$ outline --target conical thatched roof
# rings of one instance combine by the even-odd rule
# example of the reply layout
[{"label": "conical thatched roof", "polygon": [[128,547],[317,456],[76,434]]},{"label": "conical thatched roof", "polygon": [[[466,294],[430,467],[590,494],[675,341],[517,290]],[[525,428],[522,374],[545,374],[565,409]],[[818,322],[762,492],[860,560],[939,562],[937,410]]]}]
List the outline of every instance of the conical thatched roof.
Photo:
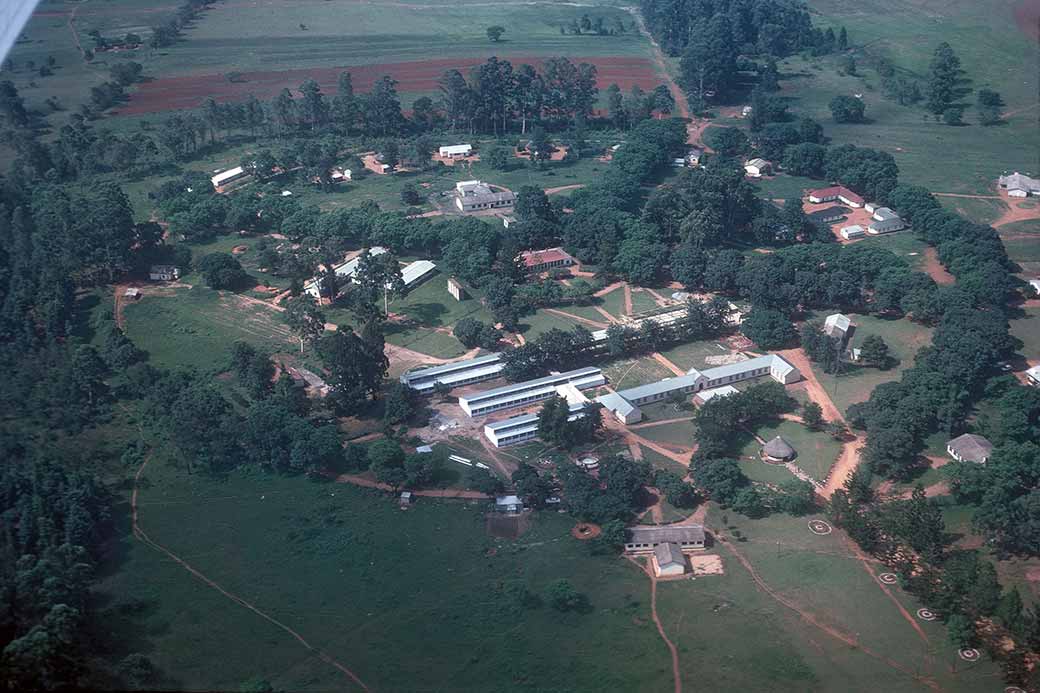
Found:
[{"label": "conical thatched roof", "polygon": [[781,436],[778,435],[768,442],[763,448],[763,453],[768,457],[775,459],[785,459],[783,460],[793,459],[797,453],[791,444]]}]

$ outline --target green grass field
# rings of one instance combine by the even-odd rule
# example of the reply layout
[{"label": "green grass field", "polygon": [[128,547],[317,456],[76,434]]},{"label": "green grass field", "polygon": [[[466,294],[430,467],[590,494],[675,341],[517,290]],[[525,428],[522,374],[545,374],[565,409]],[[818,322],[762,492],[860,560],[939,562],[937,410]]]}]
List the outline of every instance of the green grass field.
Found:
[{"label": "green grass field", "polygon": [[[819,481],[824,481],[841,451],[841,444],[824,432],[813,432],[798,422],[783,420],[778,423],[766,425],[758,428],[755,433],[766,442],[778,435],[783,436],[794,448],[798,454],[794,462],[805,472]],[[758,457],[761,446],[757,441],[751,439],[741,452],[741,457]],[[791,479],[790,473],[781,467],[780,469]],[[765,463],[752,462],[756,465]]]},{"label": "green grass field", "polygon": [[1022,310],[1020,315],[1010,321],[1010,331],[1013,336],[1021,341],[1023,345],[1019,352],[1028,359],[1035,359],[1040,358],[1040,308],[1027,308]]},{"label": "green grass field", "polygon": [[670,371],[653,359],[646,357],[629,359],[617,359],[601,366],[604,374],[614,390],[620,390],[638,386],[658,381],[673,375]]},{"label": "green grass field", "polygon": [[887,370],[847,363],[843,365],[843,371],[838,377],[825,373],[814,365],[814,370],[818,379],[842,413],[850,404],[866,400],[876,386],[898,379],[903,371],[913,365],[913,357],[920,348],[931,343],[932,330],[925,326],[914,323],[907,319],[883,319],[867,315],[849,314],[857,327],[851,343],[851,347],[860,347],[867,336],[874,334],[881,336],[888,345],[890,354],[900,362]]},{"label": "green grass field", "polygon": [[730,353],[728,348],[720,348],[721,345],[714,341],[699,341],[677,345],[660,353],[682,369],[687,370],[694,368],[703,369],[712,366],[706,362],[706,358],[713,356],[722,356]]},{"label": "green grass field", "polygon": [[[745,628],[719,628],[720,637],[732,638],[735,631],[754,642],[779,630],[792,637],[783,645],[793,650],[789,660],[745,662],[743,666],[734,646],[734,668],[726,670],[725,685],[740,683],[755,689],[753,678],[771,665],[779,669],[778,678],[785,682],[772,687],[776,690],[920,691],[922,683],[912,680],[915,674],[931,677],[944,691],[982,691],[1002,686],[995,666],[985,660],[971,666],[957,659],[956,649],[948,644],[942,622],[918,622],[923,636],[900,614],[899,605],[912,614],[921,606],[895,586],[888,597],[862,563],[855,558],[844,535],[838,532],[821,537],[807,530],[808,517],[774,516],[753,522],[731,511],[721,511],[713,504],[709,506],[707,525],[736,527],[746,539],[732,544],[754,567],[759,579],[788,604],[809,614],[816,622],[851,637],[857,645],[854,649],[775,600],[750,581],[728,549],[719,548],[727,573],[724,583],[708,583],[721,593],[714,606],[726,605],[708,618],[721,620],[750,612],[759,619],[757,631]],[[713,682],[714,665],[696,673],[698,682],[708,688],[718,688],[722,682]],[[662,590],[658,607],[674,603],[661,600],[668,592]],[[879,572],[884,569],[872,564],[869,569]],[[690,594],[675,595],[688,600]],[[705,585],[706,578],[693,584]]]},{"label": "green grass field", "polygon": [[169,296],[147,296],[125,307],[126,333],[138,347],[148,352],[150,361],[158,367],[194,367],[205,371],[222,369],[227,365],[232,342],[243,340],[273,352],[298,351],[298,342],[275,310],[247,302],[237,295],[196,286],[190,289],[171,289]]},{"label": "green grass field", "polygon": [[[940,192],[983,193],[993,190],[995,178],[1005,170],[1035,170],[1038,133],[1035,126],[1036,82],[1006,68],[1010,64],[1032,64],[1036,45],[1015,23],[1016,0],[952,0],[937,6],[899,0],[811,0],[821,25],[846,26],[855,51],[884,55],[923,81],[933,51],[940,41],[949,41],[959,56],[973,88],[996,88],[1006,102],[1007,122],[1002,126],[979,127],[973,108],[967,108],[964,127],[949,127],[925,119],[922,107],[904,107],[881,97],[879,76],[860,58],[859,76],[838,75],[836,56],[815,61],[816,67],[797,58],[782,61],[781,73],[807,75],[782,81],[782,95],[794,98],[792,109],[823,122],[827,136],[836,144],[847,143],[877,148],[892,153],[900,167],[902,180]],[[862,93],[872,124],[837,124],[831,119],[827,103],[836,95]],[[974,94],[964,101],[974,105]]]},{"label": "green grass field", "polygon": [[[640,428],[635,430],[638,435],[650,441],[667,445],[678,445],[688,447],[693,446],[693,437],[697,430],[691,421],[679,421],[670,423]],[[677,412],[673,411],[673,418],[687,417],[692,415],[692,411]]]}]

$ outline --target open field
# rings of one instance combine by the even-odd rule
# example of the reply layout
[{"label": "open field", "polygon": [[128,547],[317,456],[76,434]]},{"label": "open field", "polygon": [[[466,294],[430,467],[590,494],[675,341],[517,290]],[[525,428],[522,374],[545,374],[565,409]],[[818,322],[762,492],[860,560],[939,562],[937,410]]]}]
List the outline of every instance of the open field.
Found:
[{"label": "open field", "polygon": [[692,368],[704,369],[712,366],[705,359],[712,356],[722,356],[730,354],[729,349],[717,341],[709,340],[680,344],[660,353],[682,369],[687,371]]},{"label": "open field", "polygon": [[900,362],[887,370],[847,363],[843,364],[841,374],[836,377],[832,374],[827,374],[814,365],[814,370],[818,379],[838,408],[844,412],[850,404],[866,400],[875,387],[882,383],[897,380],[903,371],[912,365],[914,356],[919,349],[931,343],[932,328],[911,322],[907,319],[883,319],[867,315],[849,314],[857,328],[850,343],[852,347],[860,347],[867,336],[874,334],[881,336],[889,347],[890,354]]},{"label": "open field", "polygon": [[[982,3],[971,0],[954,0],[937,5],[891,0],[812,0],[809,5],[818,12],[820,25],[847,26],[852,47],[860,54],[858,76],[838,75],[836,57],[817,60],[815,66],[796,58],[785,60],[780,67],[782,73],[802,75],[781,81],[782,95],[793,98],[792,109],[823,122],[827,136],[836,144],[849,143],[877,148],[892,153],[900,167],[902,180],[940,192],[991,193],[996,176],[1006,170],[1035,171],[1037,145],[1035,80],[1028,74],[1005,67],[1010,64],[1035,65],[1036,43],[1016,23],[1016,9],[1023,4],[1014,0],[994,0]],[[1006,103],[1006,125],[979,127],[973,108],[967,108],[964,127],[949,127],[925,119],[922,107],[904,107],[881,97],[879,76],[867,66],[861,52],[884,55],[919,80],[925,77],[933,49],[944,39],[954,47],[974,88],[987,87],[999,91]],[[827,103],[836,95],[862,93],[871,124],[837,124],[831,119]],[[974,104],[974,94],[964,101]]]},{"label": "open field", "polygon": [[1026,359],[1040,359],[1040,308],[1026,308],[1021,310],[1021,315],[1011,320],[1010,325],[1010,332],[1016,338],[1022,341],[1023,345],[1019,351]]},{"label": "open field", "polygon": [[[241,2],[230,0],[216,3],[184,33],[183,39],[168,48],[101,52],[88,65],[77,46],[94,47],[87,33],[97,28],[104,37],[117,38],[131,31],[148,38],[150,27],[170,17],[179,3],[138,0],[111,0],[79,5],[46,3],[35,13],[26,29],[27,38],[14,50],[16,84],[34,107],[54,95],[65,105],[75,107],[89,99],[90,89],[108,78],[108,68],[118,61],[133,60],[142,63],[150,80],[132,90],[129,102],[118,109],[125,114],[141,114],[196,107],[207,97],[230,101],[254,94],[261,99],[273,97],[283,88],[295,89],[308,78],[316,79],[326,93],[333,92],[339,72],[351,70],[357,90],[365,91],[375,79],[388,74],[399,81],[398,90],[407,108],[415,97],[437,93],[436,81],[447,68],[465,71],[495,54],[514,63],[538,64],[547,57],[560,56],[597,64],[601,89],[616,81],[626,92],[635,83],[648,91],[661,82],[650,59],[650,44],[631,27],[632,17],[625,9],[612,7],[580,8],[567,3],[389,3],[361,4],[315,0]],[[613,36],[561,34],[559,28],[584,15],[602,18],[609,29],[622,22],[627,32]],[[29,59],[41,64],[52,54],[59,64],[54,76],[42,78],[24,66]],[[507,29],[501,41],[493,44],[486,36],[485,27],[497,24]],[[451,47],[431,61],[428,47],[434,44]],[[241,74],[233,83],[225,75],[232,69]]]},{"label": "open field", "polygon": [[[664,424],[649,426],[633,429],[639,436],[648,440],[668,446],[680,446],[689,447],[693,445],[693,437],[696,431],[696,426],[690,421],[676,421]],[[673,408],[673,418],[692,417],[693,411],[675,412]]]},{"label": "open field", "polygon": [[647,357],[629,358],[617,359],[601,365],[604,374],[607,378],[610,385],[614,390],[622,390],[658,381],[674,375],[654,359]]},{"label": "open field", "polygon": [[[831,468],[841,452],[841,444],[825,432],[813,432],[798,422],[783,420],[778,423],[766,425],[758,428],[755,433],[766,442],[778,435],[783,436],[798,452],[794,463],[813,478],[821,482],[826,479]],[[761,445],[752,438],[741,452],[741,457],[758,457]],[[789,478],[794,478],[785,468],[778,468]],[[752,465],[761,464],[753,461]]]},{"label": "open field", "polygon": [[231,346],[235,340],[243,340],[271,351],[298,351],[298,342],[281,320],[278,312],[231,293],[196,286],[192,288],[170,289],[170,296],[148,295],[125,307],[126,333],[138,347],[148,352],[152,364],[158,367],[192,367],[204,370],[222,369],[227,365]]},{"label": "open field", "polygon": [[[484,503],[420,501],[403,513],[390,496],[346,486],[236,472],[223,483],[152,462],[140,498],[140,522],[151,538],[183,557],[211,579],[288,625],[354,672],[374,690],[409,690],[420,680],[430,689],[478,690],[486,686],[551,688],[564,678],[576,689],[630,689],[650,684],[657,690],[671,685],[667,654],[649,618],[645,578],[619,559],[590,556],[587,548],[569,537],[572,519],[549,512],[536,517],[533,529],[515,544],[494,539],[484,532]],[[236,690],[243,680],[259,674],[282,690],[357,690],[345,676],[298,645],[287,634],[201,584],[185,570],[130,537],[122,570],[101,586],[113,598],[112,613],[140,620],[151,636],[153,661],[183,689]],[[591,601],[589,614],[561,614],[544,605],[526,608],[513,585],[540,596],[548,582],[561,577],[569,578]],[[127,642],[128,650],[145,645]]]},{"label": "open field", "polygon": [[[887,594],[851,549],[848,541],[839,530],[825,536],[814,535],[805,527],[809,517],[772,516],[755,522],[710,504],[707,525],[715,527],[723,526],[722,516],[747,539],[730,543],[752,566],[762,583],[755,584],[727,546],[715,549],[725,560],[726,578],[718,583],[696,580],[699,589],[718,589],[725,598],[717,598],[710,618],[722,620],[749,612],[759,617],[754,626],[718,628],[719,637],[731,638],[742,635],[753,643],[775,628],[791,637],[784,646],[794,650],[790,658],[772,662],[779,678],[803,681],[779,686],[783,690],[863,690],[920,691],[924,683],[914,680],[915,674],[929,678],[943,691],[999,690],[1003,686],[996,667],[986,661],[970,665],[958,660],[955,649],[948,644],[942,622],[919,622],[912,614],[921,606],[897,587],[889,587]],[[764,659],[726,669],[727,686],[745,676],[749,687],[756,688],[750,678],[761,674]],[[711,681],[713,666],[696,671],[690,662],[689,675],[710,689],[722,685]],[[671,584],[661,585],[658,608],[675,605],[677,601],[666,601]],[[684,620],[676,628],[694,628],[698,619]],[[692,637],[679,634],[679,642],[696,642]],[[882,572],[886,569],[870,563],[870,572]],[[764,584],[773,594],[759,590]],[[688,594],[674,595],[689,600]],[[734,654],[743,648],[734,645]]]}]

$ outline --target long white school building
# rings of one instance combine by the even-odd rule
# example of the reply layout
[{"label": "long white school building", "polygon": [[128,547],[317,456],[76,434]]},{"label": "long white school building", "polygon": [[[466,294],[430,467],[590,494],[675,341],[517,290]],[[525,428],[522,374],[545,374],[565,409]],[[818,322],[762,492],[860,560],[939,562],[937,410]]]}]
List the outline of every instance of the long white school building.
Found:
[{"label": "long white school building", "polygon": [[579,389],[585,389],[606,384],[606,379],[598,367],[587,367],[532,380],[513,384],[460,397],[458,401],[460,407],[471,417],[481,416],[506,409],[518,407],[531,403],[544,400],[556,395],[558,386],[570,384]]}]

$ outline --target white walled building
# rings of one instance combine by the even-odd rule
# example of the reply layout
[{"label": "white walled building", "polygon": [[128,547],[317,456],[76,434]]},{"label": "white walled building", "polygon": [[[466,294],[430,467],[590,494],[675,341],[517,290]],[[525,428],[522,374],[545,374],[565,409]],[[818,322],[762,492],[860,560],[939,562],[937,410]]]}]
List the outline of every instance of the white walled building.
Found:
[{"label": "white walled building", "polygon": [[606,384],[606,379],[599,368],[593,366],[574,370],[471,394],[460,397],[458,401],[459,405],[468,416],[473,417],[486,415],[501,410],[518,407],[534,402],[541,401],[557,395],[557,386],[571,384],[581,390]]}]

